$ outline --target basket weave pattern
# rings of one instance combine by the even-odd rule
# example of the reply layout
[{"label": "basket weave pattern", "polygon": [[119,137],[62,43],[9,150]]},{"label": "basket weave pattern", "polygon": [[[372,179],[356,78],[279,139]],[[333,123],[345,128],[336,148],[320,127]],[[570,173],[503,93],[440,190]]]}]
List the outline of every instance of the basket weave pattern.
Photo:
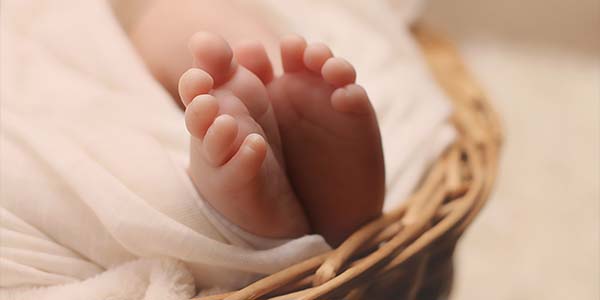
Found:
[{"label": "basket weave pattern", "polygon": [[502,137],[498,119],[483,93],[465,69],[458,54],[450,42],[424,28],[417,26],[413,31],[435,78],[453,102],[455,108],[452,120],[459,134],[455,142],[431,168],[414,194],[400,206],[360,229],[336,249],[304,261],[258,281],[238,291],[201,298],[194,300],[289,299],[435,299],[448,294],[452,285],[453,267],[452,258],[456,242],[478,214],[488,198],[495,180]]}]

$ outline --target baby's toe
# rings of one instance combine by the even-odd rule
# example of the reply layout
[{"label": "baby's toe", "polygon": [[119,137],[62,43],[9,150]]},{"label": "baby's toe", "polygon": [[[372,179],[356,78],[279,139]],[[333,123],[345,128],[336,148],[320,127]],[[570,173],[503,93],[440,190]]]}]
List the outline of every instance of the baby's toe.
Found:
[{"label": "baby's toe", "polygon": [[265,84],[267,84],[273,80],[273,69],[266,51],[263,45],[256,41],[247,41],[236,45],[234,51],[236,58],[240,64],[249,70],[254,74]]},{"label": "baby's toe", "polygon": [[322,68],[326,61],[332,57],[333,55],[329,47],[324,44],[320,43],[314,43],[307,46],[304,52],[303,59],[304,64],[306,68],[316,73],[320,73]]},{"label": "baby's toe", "polygon": [[221,115],[214,120],[214,121],[207,131],[203,141],[204,152],[207,160],[210,163],[214,166],[221,166],[230,159],[234,152],[234,145],[238,132],[238,123],[235,118],[229,115]]},{"label": "baby's toe", "polygon": [[219,105],[217,99],[211,95],[203,94],[195,97],[187,107],[185,113],[185,120],[186,126],[191,135],[199,139],[203,139],[208,129],[214,121],[219,109]]},{"label": "baby's toe", "polygon": [[303,63],[304,52],[307,45],[305,40],[301,37],[297,35],[288,35],[281,38],[280,42],[281,54],[281,58],[284,71],[288,73],[301,71],[305,70],[304,61]]},{"label": "baby's toe", "polygon": [[365,90],[360,86],[356,84],[350,84],[344,87],[339,88],[334,91],[331,96],[331,103],[334,109],[337,111],[345,113],[364,114],[368,114],[372,112],[372,108],[367,94]]},{"label": "baby's toe", "polygon": [[213,80],[211,76],[203,70],[195,68],[191,68],[184,73],[180,78],[178,88],[181,99],[186,108],[189,104],[197,95],[206,94],[212,89],[213,85]]},{"label": "baby's toe", "polygon": [[191,37],[189,43],[189,47],[196,67],[201,68],[212,76],[216,85],[220,84],[228,79],[232,75],[237,65],[233,59],[233,51],[225,39],[215,34],[204,32],[198,32]]},{"label": "baby's toe", "polygon": [[266,157],[268,147],[266,141],[260,134],[252,133],[247,136],[235,155],[221,168],[221,174],[231,181],[232,186],[249,182],[257,176]]},{"label": "baby's toe", "polygon": [[350,63],[343,59],[334,57],[327,60],[324,64],[321,70],[322,75],[326,82],[336,87],[342,87],[346,85],[354,83],[356,78],[356,73],[354,67]]}]

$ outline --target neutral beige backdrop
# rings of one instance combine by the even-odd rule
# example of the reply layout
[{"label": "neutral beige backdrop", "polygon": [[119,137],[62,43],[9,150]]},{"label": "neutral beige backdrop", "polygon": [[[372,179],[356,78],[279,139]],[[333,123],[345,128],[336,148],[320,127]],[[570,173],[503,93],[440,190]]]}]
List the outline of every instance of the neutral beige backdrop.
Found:
[{"label": "neutral beige backdrop", "polygon": [[465,236],[459,248],[457,281],[452,299],[600,299],[599,257],[600,233],[599,215],[600,151],[600,0],[565,1],[561,0],[452,0],[429,1],[425,9],[425,20],[436,28],[446,32],[458,45],[466,61],[502,115],[507,137],[501,165],[501,172],[494,195],[482,214]]}]

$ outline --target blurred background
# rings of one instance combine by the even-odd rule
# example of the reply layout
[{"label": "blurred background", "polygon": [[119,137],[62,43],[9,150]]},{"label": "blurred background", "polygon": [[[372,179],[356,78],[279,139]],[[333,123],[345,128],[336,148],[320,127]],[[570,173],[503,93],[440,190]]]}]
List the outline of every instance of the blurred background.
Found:
[{"label": "blurred background", "polygon": [[452,1],[434,0],[426,3],[423,20],[456,43],[472,73],[479,81],[502,116],[506,133],[499,178],[493,197],[459,245],[457,260],[458,272],[452,299],[600,299],[600,225],[599,221],[600,147],[600,0],[563,1],[559,0],[456,0]]}]

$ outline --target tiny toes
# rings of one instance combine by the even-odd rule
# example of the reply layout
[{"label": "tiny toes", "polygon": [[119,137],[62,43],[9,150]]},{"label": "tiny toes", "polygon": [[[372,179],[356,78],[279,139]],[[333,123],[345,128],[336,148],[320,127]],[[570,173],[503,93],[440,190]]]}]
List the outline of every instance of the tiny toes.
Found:
[{"label": "tiny toes", "polygon": [[371,108],[368,96],[365,90],[360,86],[355,84],[351,84],[344,87],[336,89],[331,96],[331,103],[334,109],[338,111],[346,113],[362,114],[371,113]]},{"label": "tiny toes", "polygon": [[305,40],[301,37],[297,35],[289,35],[282,38],[280,42],[281,52],[281,56],[283,68],[285,72],[295,72],[302,71],[304,68],[303,55],[304,57],[304,51],[307,45]]},{"label": "tiny toes", "polygon": [[320,73],[322,68],[326,61],[332,57],[333,55],[330,49],[325,44],[319,43],[314,43],[307,46],[304,52],[303,60],[306,67],[313,72]]},{"label": "tiny toes", "polygon": [[330,84],[337,87],[342,87],[349,84],[354,83],[356,78],[356,73],[354,67],[350,63],[343,59],[334,57],[327,60],[324,64],[321,70],[323,78]]},{"label": "tiny toes", "polygon": [[223,165],[231,157],[233,150],[233,145],[238,133],[238,123],[231,115],[221,115],[215,119],[213,123],[209,128],[203,140],[204,150],[207,160],[215,166]]},{"label": "tiny toes", "polygon": [[189,47],[193,57],[195,66],[204,70],[212,76],[215,84],[219,84],[225,81],[233,72],[235,70],[236,64],[233,58],[233,52],[227,41],[220,36],[205,32],[198,32],[191,37],[189,43]]},{"label": "tiny toes", "polygon": [[204,71],[200,69],[195,68],[191,68],[184,73],[180,78],[178,88],[181,99],[186,108],[195,96],[203,94],[207,94],[212,88],[214,83],[212,78],[209,74]]},{"label": "tiny toes", "polygon": [[254,133],[247,136],[237,152],[228,163],[223,166],[222,172],[230,179],[239,183],[253,179],[258,173],[266,157],[267,151],[267,145],[265,139],[259,134]]},{"label": "tiny toes", "polygon": [[196,137],[202,139],[213,122],[219,110],[219,105],[217,99],[211,95],[203,94],[195,97],[187,107],[185,113],[185,120],[186,126],[191,135]]}]

